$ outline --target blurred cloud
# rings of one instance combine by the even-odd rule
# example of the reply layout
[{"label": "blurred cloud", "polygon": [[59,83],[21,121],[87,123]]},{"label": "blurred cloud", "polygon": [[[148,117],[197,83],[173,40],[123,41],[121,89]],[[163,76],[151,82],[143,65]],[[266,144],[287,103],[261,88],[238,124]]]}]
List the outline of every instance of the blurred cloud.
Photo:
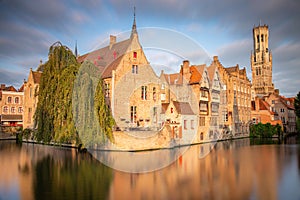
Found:
[{"label": "blurred cloud", "polygon": [[[245,0],[213,0],[209,1],[199,0],[184,1],[180,0],[167,0],[163,1],[157,0],[148,1],[142,0],[112,0],[108,1],[100,0],[76,0],[72,1],[66,0],[1,0],[0,5],[0,61],[1,73],[8,73],[7,77],[1,76],[0,82],[12,83],[19,79],[23,81],[23,73],[17,73],[9,68],[26,69],[31,65],[34,69],[41,59],[46,59],[50,45],[59,40],[64,44],[73,46],[78,39],[79,51],[82,54],[100,45],[100,40],[120,31],[126,31],[131,28],[133,13],[133,6],[136,5],[137,23],[138,27],[163,27],[167,29],[173,29],[184,34],[193,41],[202,45],[203,52],[210,56],[217,54],[221,62],[227,67],[238,64],[242,67],[246,67],[250,79],[250,53],[252,49],[252,27],[260,23],[269,25],[270,36],[269,45],[273,53],[274,83],[285,95],[298,93],[298,87],[287,87],[289,79],[293,85],[299,83],[296,75],[300,73],[299,63],[300,51],[300,11],[300,1],[290,0],[267,0],[263,1],[255,0],[251,1]],[[142,45],[149,47],[150,41],[155,45],[161,45],[165,47],[175,49],[175,52],[196,62],[208,62],[197,59],[202,57],[206,54],[200,55],[198,49],[195,53],[186,51],[186,46],[193,50],[193,44],[185,45],[184,41],[160,35],[151,35],[139,30]],[[175,65],[174,60],[170,59],[166,65]],[[153,63],[161,62],[158,60],[149,61]],[[110,30],[116,30],[112,34]],[[152,59],[159,59],[157,56]]]}]

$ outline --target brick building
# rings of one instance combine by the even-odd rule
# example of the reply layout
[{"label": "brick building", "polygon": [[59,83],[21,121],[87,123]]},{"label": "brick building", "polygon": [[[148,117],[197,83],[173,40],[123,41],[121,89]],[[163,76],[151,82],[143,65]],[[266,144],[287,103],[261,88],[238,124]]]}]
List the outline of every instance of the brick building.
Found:
[{"label": "brick building", "polygon": [[250,116],[251,114],[251,83],[247,76],[245,68],[240,69],[238,65],[231,67],[226,68],[222,65],[217,56],[214,56],[213,60],[210,67],[215,67],[218,69],[218,73],[223,84],[224,93],[223,98],[223,104],[228,106],[224,109],[222,114],[224,123],[229,129],[229,131],[234,134],[232,135],[249,134],[249,127],[251,120]]},{"label": "brick building", "polygon": [[27,81],[24,81],[24,102],[23,123],[23,128],[34,128],[35,123],[34,122],[34,116],[38,101],[38,94],[39,86],[42,74],[41,68],[41,64],[40,67],[36,70],[38,71],[33,71],[31,68],[30,70]]},{"label": "brick building", "polygon": [[10,86],[6,87],[5,84],[1,84],[0,93],[0,106],[1,110],[0,111],[1,121],[0,125],[3,126],[22,126],[23,122],[22,118],[23,110],[23,86],[18,90],[17,90],[12,86]]}]

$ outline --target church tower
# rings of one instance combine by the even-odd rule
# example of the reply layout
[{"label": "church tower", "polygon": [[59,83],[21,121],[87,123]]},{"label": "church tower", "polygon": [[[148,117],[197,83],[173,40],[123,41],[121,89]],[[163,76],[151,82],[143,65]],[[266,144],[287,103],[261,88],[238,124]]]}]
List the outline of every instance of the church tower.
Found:
[{"label": "church tower", "polygon": [[253,50],[251,53],[251,59],[252,81],[252,86],[256,94],[256,96],[262,96],[267,95],[274,92],[274,85],[272,81],[272,55],[268,45],[269,35],[268,26],[266,25],[262,25],[264,26],[259,25],[258,27],[254,27],[253,30]]}]

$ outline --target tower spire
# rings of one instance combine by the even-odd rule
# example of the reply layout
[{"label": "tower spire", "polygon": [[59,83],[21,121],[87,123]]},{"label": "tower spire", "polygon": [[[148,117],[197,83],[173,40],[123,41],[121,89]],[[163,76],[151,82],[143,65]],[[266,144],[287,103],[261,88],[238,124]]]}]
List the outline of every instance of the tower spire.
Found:
[{"label": "tower spire", "polygon": [[74,52],[76,59],[78,55],[77,46],[77,39],[75,42],[75,50]]},{"label": "tower spire", "polygon": [[136,23],[136,8],[134,5],[134,21],[133,22],[131,34],[131,39],[135,33],[136,34],[137,34]]}]

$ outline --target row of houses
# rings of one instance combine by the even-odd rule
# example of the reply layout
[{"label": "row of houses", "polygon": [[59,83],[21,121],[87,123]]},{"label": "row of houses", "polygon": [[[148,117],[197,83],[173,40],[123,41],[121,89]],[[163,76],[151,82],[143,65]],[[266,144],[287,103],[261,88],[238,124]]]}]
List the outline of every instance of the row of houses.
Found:
[{"label": "row of houses", "polygon": [[[110,42],[107,46],[77,57],[77,61],[81,64],[88,61],[93,63],[100,72],[102,77],[106,103],[109,107],[116,122],[115,131],[156,131],[164,128],[168,130],[172,138],[188,142],[192,139],[196,142],[213,139],[218,139],[237,136],[248,135],[250,124],[260,122],[264,123],[281,124],[287,132],[294,132],[296,119],[292,100],[281,96],[275,91],[259,96],[256,91],[266,91],[262,88],[255,90],[247,76],[246,69],[238,66],[224,67],[217,56],[214,56],[210,64],[193,65],[186,59],[178,69],[178,73],[169,74],[163,71],[158,76],[154,71],[144,52],[137,32],[135,18],[130,37],[126,40],[118,42],[116,36],[110,36]],[[20,100],[16,100],[17,96],[1,89],[1,124],[13,126],[22,124],[24,128],[34,128],[34,115],[38,100],[38,89],[42,73],[42,64],[36,71],[30,70],[28,78],[24,83],[22,90],[9,92],[18,92]],[[19,123],[5,122],[8,114],[14,115],[20,109]]]}]

